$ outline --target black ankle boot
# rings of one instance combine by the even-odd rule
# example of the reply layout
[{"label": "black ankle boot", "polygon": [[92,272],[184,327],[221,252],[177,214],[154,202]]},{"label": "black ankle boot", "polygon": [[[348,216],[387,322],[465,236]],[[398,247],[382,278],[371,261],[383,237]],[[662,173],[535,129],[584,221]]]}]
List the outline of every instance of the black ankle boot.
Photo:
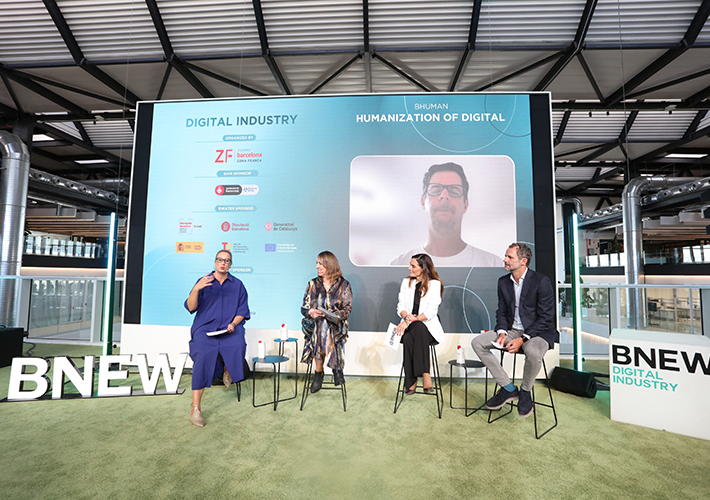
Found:
[{"label": "black ankle boot", "polygon": [[335,369],[334,371],[333,369],[334,384],[335,386],[339,386],[344,383],[344,378],[343,371],[339,369]]},{"label": "black ankle boot", "polygon": [[315,393],[319,391],[321,389],[324,375],[323,371],[320,372],[316,371],[314,375],[314,377],[310,390],[311,393]]}]

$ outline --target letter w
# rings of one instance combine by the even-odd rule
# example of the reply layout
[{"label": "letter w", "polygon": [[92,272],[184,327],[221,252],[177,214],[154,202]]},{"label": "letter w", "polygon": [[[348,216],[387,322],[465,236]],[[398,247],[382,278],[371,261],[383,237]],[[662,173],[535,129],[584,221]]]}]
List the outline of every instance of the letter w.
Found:
[{"label": "letter w", "polygon": [[138,354],[133,356],[133,362],[138,368],[144,393],[154,395],[161,372],[165,381],[166,393],[171,394],[176,394],[182,373],[186,363],[188,354],[186,353],[181,353],[178,358],[178,362],[172,375],[171,369],[167,353],[161,353],[157,357],[152,374],[148,374],[148,366],[146,354]]},{"label": "letter w", "polygon": [[698,364],[700,365],[702,370],[705,375],[710,375],[710,357],[707,362],[709,363],[705,364],[701,353],[696,352],[691,363],[689,359],[688,360],[688,355],[685,351],[681,351],[682,358],[689,373],[695,373]]}]

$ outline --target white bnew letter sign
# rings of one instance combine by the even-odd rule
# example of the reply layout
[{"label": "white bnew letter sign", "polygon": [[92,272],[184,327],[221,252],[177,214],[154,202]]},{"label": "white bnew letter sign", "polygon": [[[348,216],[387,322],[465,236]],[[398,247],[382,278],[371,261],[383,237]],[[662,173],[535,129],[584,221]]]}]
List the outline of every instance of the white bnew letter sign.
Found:
[{"label": "white bnew letter sign", "polygon": [[[158,355],[151,375],[148,367],[147,356],[143,354],[102,356],[99,361],[98,388],[97,397],[131,396],[133,392],[131,385],[121,385],[113,387],[109,385],[111,380],[124,380],[128,378],[128,370],[121,369],[121,365],[137,365],[144,391],[135,395],[155,395],[158,382],[162,372],[166,390],[158,393],[163,394],[180,394],[184,391],[179,389],[179,383],[188,358],[188,353],[180,353],[177,365],[172,373],[167,353]],[[50,380],[46,375],[49,370],[49,360],[42,358],[14,358],[12,363],[7,400],[12,401],[34,400],[43,397],[50,388]],[[83,376],[70,358],[62,356],[52,357],[53,369],[52,399],[61,399],[64,395],[65,376],[74,385],[82,397],[89,398],[94,394],[94,356],[85,356],[84,361]],[[22,390],[23,382],[35,383],[36,387],[31,390]],[[36,367],[33,373],[25,373],[25,367]],[[118,364],[119,370],[110,370],[111,364]]]}]

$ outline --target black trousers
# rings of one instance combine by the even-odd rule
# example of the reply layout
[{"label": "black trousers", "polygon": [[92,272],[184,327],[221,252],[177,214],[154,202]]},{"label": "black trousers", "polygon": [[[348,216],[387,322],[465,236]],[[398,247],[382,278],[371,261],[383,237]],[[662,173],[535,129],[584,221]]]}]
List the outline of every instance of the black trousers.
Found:
[{"label": "black trousers", "polygon": [[430,365],[429,344],[439,344],[432,336],[426,326],[421,321],[416,321],[409,326],[405,331],[400,342],[404,345],[403,359],[405,378],[405,388],[409,389],[423,373],[430,373]]}]

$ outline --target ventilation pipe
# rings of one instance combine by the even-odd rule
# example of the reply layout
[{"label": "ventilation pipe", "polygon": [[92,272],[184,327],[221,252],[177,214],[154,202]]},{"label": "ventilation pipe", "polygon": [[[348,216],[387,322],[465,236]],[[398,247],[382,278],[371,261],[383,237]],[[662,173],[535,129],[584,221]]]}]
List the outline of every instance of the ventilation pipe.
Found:
[{"label": "ventilation pipe", "polygon": [[[627,285],[641,285],[644,277],[641,206],[642,198],[649,190],[661,190],[688,183],[689,178],[671,178],[655,176],[651,177],[638,177],[631,180],[623,189],[622,200],[624,250],[626,258],[625,274]],[[633,329],[641,329],[645,327],[646,313],[645,291],[636,287],[628,289],[627,302],[627,327]]]},{"label": "ventilation pipe", "polygon": [[[4,131],[0,131],[0,155],[2,159],[0,170],[0,276],[16,276],[20,274],[23,242],[30,161],[30,156],[26,146],[19,137]],[[0,279],[0,325],[11,326],[19,326],[19,309],[21,289],[19,279]]]},{"label": "ventilation pipe", "polygon": [[559,197],[556,201],[561,204],[574,204],[574,210],[577,215],[581,215],[583,207],[580,199],[576,197]]},{"label": "ventilation pipe", "polygon": [[121,194],[129,193],[130,189],[130,182],[124,179],[113,178],[115,179],[91,180],[86,180],[80,181],[86,185]]}]

